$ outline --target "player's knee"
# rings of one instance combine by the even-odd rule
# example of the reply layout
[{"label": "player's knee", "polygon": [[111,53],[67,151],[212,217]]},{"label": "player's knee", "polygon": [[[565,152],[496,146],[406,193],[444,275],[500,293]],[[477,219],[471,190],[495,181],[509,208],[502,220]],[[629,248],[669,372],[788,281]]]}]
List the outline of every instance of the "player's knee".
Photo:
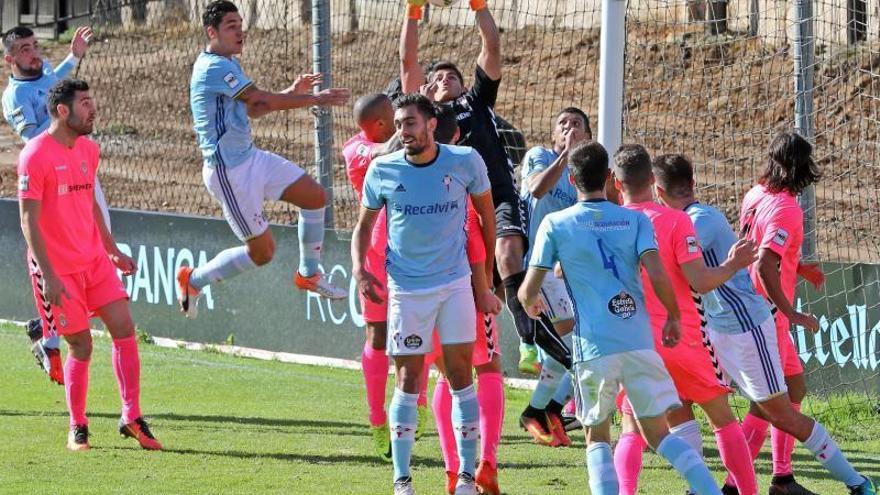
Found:
[{"label": "player's knee", "polygon": [[252,261],[258,266],[262,266],[271,262],[274,256],[275,250],[274,242],[267,242],[257,246],[249,247],[248,253]]},{"label": "player's knee", "polygon": [[523,255],[522,250],[517,248],[516,244],[509,242],[516,237],[506,237],[499,240],[496,252],[496,261],[498,265],[498,269],[503,277],[509,276],[521,272],[523,269],[522,259]]},{"label": "player's knee", "polygon": [[76,339],[76,340],[67,340],[70,354],[76,359],[80,361],[86,361],[91,358],[93,346],[92,345],[91,339]]},{"label": "player's knee", "polygon": [[386,348],[386,336],[387,332],[384,324],[378,324],[368,323],[366,327],[367,329],[367,340],[373,349],[380,350]]}]

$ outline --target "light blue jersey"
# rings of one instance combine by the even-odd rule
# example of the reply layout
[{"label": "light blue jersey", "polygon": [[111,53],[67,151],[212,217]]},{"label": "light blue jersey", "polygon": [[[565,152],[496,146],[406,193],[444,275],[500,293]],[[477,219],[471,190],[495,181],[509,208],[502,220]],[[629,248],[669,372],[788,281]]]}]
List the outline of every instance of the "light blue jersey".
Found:
[{"label": "light blue jersey", "polygon": [[486,194],[490,189],[486,167],[480,155],[471,147],[439,145],[438,155],[432,163],[416,165],[407,161],[403,150],[384,156],[373,161],[366,174],[363,190],[363,206],[376,211],[386,206],[388,243],[385,262],[390,285],[404,291],[419,291],[438,287],[470,274],[470,268],[466,254],[465,222],[468,196]]},{"label": "light blue jersey", "polygon": [[244,73],[238,61],[233,58],[228,58],[205,51],[200,54],[193,67],[190,90],[190,100],[195,130],[203,156],[205,166],[212,167],[234,168],[249,158],[254,151],[249,120],[247,113],[247,106],[236,98],[253,83]]},{"label": "light blue jersey", "polygon": [[[536,198],[529,192],[528,183],[528,178],[537,173],[547,170],[560,155],[553,150],[541,147],[533,147],[525,155],[521,169],[522,181],[521,191],[520,195],[528,208],[528,232],[530,249],[533,244],[539,227],[544,217],[549,213],[562,210],[571,206],[577,202],[577,192],[574,185],[570,184],[568,166],[564,167],[558,182],[541,198]],[[530,251],[526,256],[527,261],[530,257]]]},{"label": "light blue jersey", "polygon": [[[708,294],[703,296],[709,326],[716,331],[729,334],[738,334],[754,330],[771,317],[770,310],[764,298],[757,294],[747,270],[742,269],[726,282]],[[739,240],[723,214],[713,207],[694,202],[685,209],[693,221],[696,233],[703,250],[703,256],[707,266],[716,267],[725,260],[730,249]]]},{"label": "light blue jersey", "polygon": [[574,307],[576,325],[573,343],[573,362],[582,362],[613,354],[655,348],[641,281],[640,259],[647,252],[657,250],[653,227],[645,214],[623,208],[605,200],[588,200],[546,216],[540,226],[530,261],[530,267],[551,271],[557,261],[561,264],[565,283]]},{"label": "light blue jersey", "polygon": [[66,77],[76,65],[75,59],[69,55],[55,70],[50,63],[44,60],[42,74],[36,78],[30,79],[20,79],[10,76],[9,82],[3,93],[2,100],[3,113],[6,120],[16,133],[25,141],[37,136],[47,129],[50,123],[50,117],[47,105],[47,95],[49,90],[57,81]]}]

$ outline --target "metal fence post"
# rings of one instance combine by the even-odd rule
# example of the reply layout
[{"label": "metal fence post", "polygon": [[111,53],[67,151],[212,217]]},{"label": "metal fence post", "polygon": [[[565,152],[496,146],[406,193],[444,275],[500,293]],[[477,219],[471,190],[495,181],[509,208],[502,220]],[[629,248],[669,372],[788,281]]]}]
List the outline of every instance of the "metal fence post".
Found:
[{"label": "metal fence post", "polygon": [[[334,160],[333,145],[333,126],[331,109],[323,107],[315,107],[314,111],[315,119],[315,160],[320,184],[324,187],[327,197],[327,208],[325,218],[325,227],[329,229],[334,228],[333,165]],[[313,71],[323,74],[323,79],[319,89],[326,89],[332,87],[331,34],[331,9],[330,0],[312,0],[312,41]]]},{"label": "metal fence post", "polygon": [[[815,51],[814,20],[812,0],[795,0],[796,26],[793,38],[793,57],[795,81],[795,130],[812,144],[815,140],[814,119],[813,113],[814,85],[814,57]],[[816,204],[815,187],[812,185],[803,191],[798,199],[800,205],[804,213],[803,225],[804,233],[804,240],[802,246],[802,257],[807,260],[815,260],[817,256],[816,213]]]}]

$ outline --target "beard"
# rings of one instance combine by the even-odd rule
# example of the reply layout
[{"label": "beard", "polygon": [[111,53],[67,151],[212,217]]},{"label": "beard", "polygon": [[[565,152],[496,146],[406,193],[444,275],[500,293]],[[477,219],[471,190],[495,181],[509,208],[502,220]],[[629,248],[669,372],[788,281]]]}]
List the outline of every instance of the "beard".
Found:
[{"label": "beard", "polygon": [[42,73],[42,61],[39,66],[40,67],[34,68],[30,67],[21,65],[16,62],[15,64],[22,76],[29,78],[34,78],[40,76]]},{"label": "beard", "polygon": [[68,127],[80,136],[90,135],[94,130],[94,120],[90,121],[71,114],[68,118],[66,123]]}]

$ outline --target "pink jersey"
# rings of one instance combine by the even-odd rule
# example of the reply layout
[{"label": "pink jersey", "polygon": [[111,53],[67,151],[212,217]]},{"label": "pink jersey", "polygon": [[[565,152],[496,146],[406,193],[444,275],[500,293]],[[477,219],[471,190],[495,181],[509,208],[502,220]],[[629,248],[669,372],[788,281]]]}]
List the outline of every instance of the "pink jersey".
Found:
[{"label": "pink jersey", "polygon": [[99,158],[99,146],[86,137],[79,137],[72,148],[68,148],[45,132],[28,142],[20,154],[18,168],[18,196],[20,200],[36,200],[41,202],[39,227],[52,268],[57,275],[64,275],[88,270],[98,258],[106,254],[94,216],[95,202],[94,187]]},{"label": "pink jersey", "polygon": [[[740,219],[740,236],[753,241],[761,249],[767,248],[781,257],[780,275],[783,292],[789,301],[793,302],[796,290],[797,272],[803,238],[803,212],[794,196],[786,192],[770,193],[764,186],[759,184],[753,187],[744,197]],[[766,297],[766,293],[759,279],[756,262],[749,267],[751,278],[758,292]]]},{"label": "pink jersey", "polygon": [[[372,160],[371,155],[374,147],[378,145],[367,138],[363,131],[353,136],[344,144],[343,153],[346,164],[346,171],[350,182],[360,202],[366,173]],[[371,250],[384,256],[387,246],[387,220],[383,210],[379,214],[371,234]]]},{"label": "pink jersey", "polygon": [[[699,330],[700,318],[693,301],[690,285],[681,267],[684,263],[703,258],[692,221],[687,213],[660,205],[651,201],[624,205],[627,208],[642,212],[649,218],[654,228],[661,260],[665,270],[671,281],[681,314],[683,330]],[[667,312],[656,295],[644,269],[642,269],[642,278],[648,312],[655,330],[659,330],[665,322]]]}]

